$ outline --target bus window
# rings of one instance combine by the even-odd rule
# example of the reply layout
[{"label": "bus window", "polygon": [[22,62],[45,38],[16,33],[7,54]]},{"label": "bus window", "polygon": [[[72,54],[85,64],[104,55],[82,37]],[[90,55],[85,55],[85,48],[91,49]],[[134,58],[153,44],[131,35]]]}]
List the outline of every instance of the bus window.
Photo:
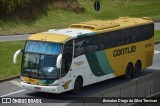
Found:
[{"label": "bus window", "polygon": [[147,33],[148,39],[152,37],[154,34],[154,24],[150,24],[148,25],[147,26]]},{"label": "bus window", "polygon": [[121,44],[121,32],[119,31],[112,31],[114,32],[110,32],[110,37],[111,45],[109,46],[113,47],[118,46]]},{"label": "bus window", "polygon": [[85,52],[85,53],[89,53],[97,51],[98,48],[96,44],[96,37],[89,37],[86,39]]},{"label": "bus window", "polygon": [[96,38],[98,39],[94,38],[96,39],[96,43],[98,47],[98,50],[103,50],[104,48],[105,43],[104,45],[105,41],[105,36],[103,35],[101,35]]},{"label": "bus window", "polygon": [[70,68],[72,60],[73,52],[73,40],[68,41],[67,43],[65,43],[63,51],[62,60],[62,66],[61,75],[62,77],[66,75],[68,72]]},{"label": "bus window", "polygon": [[86,41],[86,39],[82,38],[77,38],[79,39],[75,39],[75,50],[74,54],[75,56],[73,57],[76,57],[85,53]]}]

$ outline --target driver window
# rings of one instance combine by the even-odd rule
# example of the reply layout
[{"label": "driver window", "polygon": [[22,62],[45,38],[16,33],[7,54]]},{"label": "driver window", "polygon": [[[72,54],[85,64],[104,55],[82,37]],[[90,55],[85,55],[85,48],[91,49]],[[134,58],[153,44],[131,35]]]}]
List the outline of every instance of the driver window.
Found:
[{"label": "driver window", "polygon": [[62,77],[66,75],[68,72],[71,66],[72,59],[73,53],[73,40],[71,40],[67,42],[64,46],[62,58],[62,66],[61,75]]}]

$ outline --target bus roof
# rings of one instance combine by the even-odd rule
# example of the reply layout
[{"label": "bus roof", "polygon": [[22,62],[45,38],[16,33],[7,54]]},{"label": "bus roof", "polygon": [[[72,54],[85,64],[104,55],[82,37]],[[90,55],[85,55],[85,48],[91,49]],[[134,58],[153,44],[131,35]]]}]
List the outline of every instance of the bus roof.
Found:
[{"label": "bus roof", "polygon": [[66,41],[70,39],[75,38],[79,35],[90,34],[92,34],[93,31],[82,29],[75,29],[71,28],[67,28],[65,29],[51,29],[46,32],[39,33],[31,35],[29,38],[29,40],[32,40],[45,41],[60,43],[64,43]]},{"label": "bus roof", "polygon": [[136,26],[143,25],[151,23],[153,23],[153,21],[146,17],[140,18],[136,18],[122,17],[117,18],[119,19],[114,20],[110,20],[104,21],[100,20],[96,20],[74,24],[70,25],[69,28],[63,29],[51,29],[46,32],[39,33],[31,35],[29,38],[29,40],[37,40],[55,42],[59,43],[63,43],[68,40],[74,38],[86,36],[96,35],[94,34],[98,33],[109,32],[115,30],[127,28]]}]

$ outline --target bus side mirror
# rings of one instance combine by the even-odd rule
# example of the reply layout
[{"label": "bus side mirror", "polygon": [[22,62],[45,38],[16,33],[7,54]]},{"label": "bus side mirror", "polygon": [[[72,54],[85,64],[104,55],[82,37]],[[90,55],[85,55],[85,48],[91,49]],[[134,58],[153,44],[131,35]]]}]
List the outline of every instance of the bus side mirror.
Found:
[{"label": "bus side mirror", "polygon": [[20,49],[16,51],[13,58],[13,63],[17,64],[15,63],[17,63],[17,58],[19,54],[23,52],[23,51],[24,50]]},{"label": "bus side mirror", "polygon": [[56,65],[57,68],[61,68],[62,55],[61,53],[57,58]]}]

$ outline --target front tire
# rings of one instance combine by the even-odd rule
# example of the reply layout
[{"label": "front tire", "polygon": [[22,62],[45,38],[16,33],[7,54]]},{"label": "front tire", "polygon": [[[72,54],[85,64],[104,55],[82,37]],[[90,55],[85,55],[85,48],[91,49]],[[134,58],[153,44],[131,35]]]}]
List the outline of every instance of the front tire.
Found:
[{"label": "front tire", "polygon": [[76,94],[76,93],[80,92],[81,89],[83,85],[83,81],[79,78],[77,78],[74,85],[74,89],[73,89],[72,93]]}]

